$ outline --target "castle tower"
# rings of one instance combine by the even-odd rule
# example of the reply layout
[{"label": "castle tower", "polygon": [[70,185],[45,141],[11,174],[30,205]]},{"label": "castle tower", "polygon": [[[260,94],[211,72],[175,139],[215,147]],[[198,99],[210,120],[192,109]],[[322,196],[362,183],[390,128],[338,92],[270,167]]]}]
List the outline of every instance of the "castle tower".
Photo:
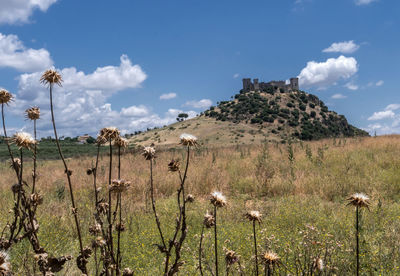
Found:
[{"label": "castle tower", "polygon": [[259,80],[260,79],[253,79],[254,91],[260,91]]},{"label": "castle tower", "polygon": [[243,83],[243,91],[246,92],[250,91],[252,86],[251,79],[249,78],[244,78],[242,79]]},{"label": "castle tower", "polygon": [[296,78],[290,78],[290,86],[292,90],[299,90],[299,80],[296,76]]}]

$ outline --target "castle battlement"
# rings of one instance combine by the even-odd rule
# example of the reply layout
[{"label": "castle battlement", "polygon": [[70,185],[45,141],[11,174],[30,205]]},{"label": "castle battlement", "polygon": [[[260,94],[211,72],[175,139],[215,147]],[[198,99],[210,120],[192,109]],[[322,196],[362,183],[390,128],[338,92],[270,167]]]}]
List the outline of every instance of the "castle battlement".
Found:
[{"label": "castle battlement", "polygon": [[259,79],[253,79],[253,83],[250,78],[243,78],[243,90],[244,92],[253,91],[261,91],[265,90],[269,88],[278,88],[284,90],[284,91],[299,90],[299,80],[296,76],[295,78],[290,78],[290,83],[286,85],[286,82],[282,80],[276,81],[275,80],[265,83],[267,82],[259,82]]}]

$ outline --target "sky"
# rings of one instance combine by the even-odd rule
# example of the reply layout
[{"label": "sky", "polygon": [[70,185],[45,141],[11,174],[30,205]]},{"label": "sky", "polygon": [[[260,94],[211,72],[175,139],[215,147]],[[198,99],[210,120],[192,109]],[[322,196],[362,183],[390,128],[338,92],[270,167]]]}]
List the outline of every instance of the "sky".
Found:
[{"label": "sky", "polygon": [[32,106],[40,106],[42,117],[38,123],[38,133],[41,137],[52,135],[48,88],[38,82],[45,69],[53,68],[60,72],[64,80],[62,86],[54,89],[55,114],[60,136],[75,136],[88,133],[94,136],[102,127],[117,126],[123,134],[176,122],[177,113],[186,112],[192,117],[220,101],[228,100],[242,88],[242,78],[258,78],[262,81],[283,80],[298,76],[300,80],[300,89],[318,96],[333,110],[346,116],[350,123],[371,133],[383,134],[400,133],[400,89],[397,81],[400,77],[400,1],[394,0],[204,0],[116,0],[112,1],[52,0],[0,0],[0,87],[9,90],[15,97],[13,103],[6,107],[6,122],[9,132],[32,131],[32,123],[24,119],[24,110]]}]

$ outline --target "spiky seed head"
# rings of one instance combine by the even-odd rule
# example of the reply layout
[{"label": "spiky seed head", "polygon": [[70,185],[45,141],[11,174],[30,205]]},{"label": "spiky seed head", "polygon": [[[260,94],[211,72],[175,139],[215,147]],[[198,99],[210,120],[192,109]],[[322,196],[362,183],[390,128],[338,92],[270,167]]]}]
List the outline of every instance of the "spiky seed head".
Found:
[{"label": "spiky seed head", "polygon": [[41,76],[40,81],[41,83],[46,84],[51,84],[49,85],[56,84],[60,86],[61,86],[61,82],[63,81],[61,75],[55,70],[50,69],[46,71],[45,71],[43,75]]},{"label": "spiky seed head", "polygon": [[155,158],[155,152],[156,154],[154,147],[148,146],[146,147],[144,147],[142,154],[145,158],[147,160],[151,160]]},{"label": "spiky seed head", "polygon": [[96,222],[97,223],[92,224],[94,225],[89,226],[89,233],[94,236],[96,236],[101,233],[101,226],[100,224]]},{"label": "spiky seed head", "polygon": [[12,141],[14,143],[20,148],[18,149],[24,148],[30,150],[32,150],[36,142],[29,133],[23,132],[18,132],[13,136]]},{"label": "spiky seed head", "polygon": [[261,257],[262,261],[264,264],[272,266],[279,265],[280,261],[280,259],[278,255],[274,252],[270,251],[266,251]]},{"label": "spiky seed head", "polygon": [[224,207],[227,203],[225,196],[223,196],[221,192],[214,191],[210,196],[210,200],[211,204],[212,204],[217,207]]},{"label": "spiky seed head", "polygon": [[260,223],[261,223],[261,218],[262,214],[258,211],[254,211],[255,210],[251,211],[248,211],[245,215],[245,217],[251,221],[256,221]]},{"label": "spiky seed head", "polygon": [[105,202],[100,202],[97,207],[99,213],[104,215],[107,214],[109,206],[109,204]]},{"label": "spiky seed head", "polygon": [[43,196],[41,194],[37,193],[32,193],[34,194],[31,194],[29,198],[30,202],[33,206],[37,206],[42,204],[43,202]]},{"label": "spiky seed head", "polygon": [[7,104],[13,99],[13,95],[11,93],[4,89],[0,89],[0,104]]},{"label": "spiky seed head", "polygon": [[191,203],[193,203],[195,201],[195,197],[191,194],[188,194],[185,201]]},{"label": "spiky seed head", "polygon": [[322,272],[324,269],[324,263],[322,259],[322,258],[319,257],[315,259],[315,263],[314,265],[316,269],[320,272]]},{"label": "spiky seed head", "polygon": [[126,191],[129,187],[131,183],[132,182],[121,179],[114,179],[111,184],[110,187],[110,192],[115,193],[121,193]]},{"label": "spiky seed head", "polygon": [[116,224],[116,230],[120,232],[124,232],[126,228],[124,223],[121,222],[121,223]]},{"label": "spiky seed head", "polygon": [[134,275],[132,270],[129,268],[125,268],[123,271],[122,275],[125,276],[133,276]]},{"label": "spiky seed head", "polygon": [[236,252],[232,250],[226,249],[225,250],[225,258],[226,262],[229,266],[234,264],[239,261],[239,258],[240,256],[236,254]]},{"label": "spiky seed head", "polygon": [[100,136],[107,141],[113,140],[117,138],[120,134],[119,130],[115,127],[105,127],[100,130],[99,136]]},{"label": "spiky seed head", "polygon": [[0,265],[4,264],[4,263],[8,262],[9,258],[9,255],[5,252],[7,251],[0,251]]},{"label": "spiky seed head", "polygon": [[38,120],[40,117],[40,108],[35,106],[36,107],[32,107],[28,109],[26,109],[25,114],[26,118],[32,120]]},{"label": "spiky seed head", "polygon": [[214,226],[215,224],[215,219],[213,215],[208,213],[208,210],[207,212],[204,216],[203,224],[207,227],[205,228],[210,228]]},{"label": "spiky seed head", "polygon": [[114,144],[114,145],[122,148],[127,148],[129,144],[129,141],[126,139],[120,136],[119,136],[115,139]]},{"label": "spiky seed head", "polygon": [[198,145],[197,141],[197,137],[196,137],[193,135],[185,133],[184,133],[180,135],[180,144],[187,146],[196,146]]},{"label": "spiky seed head", "polygon": [[362,208],[363,207],[369,209],[370,204],[368,196],[362,193],[356,193],[352,195],[346,200],[348,200],[348,204],[346,205],[351,205]]},{"label": "spiky seed head", "polygon": [[177,158],[176,160],[172,159],[168,165],[168,170],[171,172],[175,172],[179,170],[180,164],[180,162]]},{"label": "spiky seed head", "polygon": [[102,247],[106,246],[106,241],[103,237],[99,236],[92,242],[92,247],[94,248],[98,247]]}]

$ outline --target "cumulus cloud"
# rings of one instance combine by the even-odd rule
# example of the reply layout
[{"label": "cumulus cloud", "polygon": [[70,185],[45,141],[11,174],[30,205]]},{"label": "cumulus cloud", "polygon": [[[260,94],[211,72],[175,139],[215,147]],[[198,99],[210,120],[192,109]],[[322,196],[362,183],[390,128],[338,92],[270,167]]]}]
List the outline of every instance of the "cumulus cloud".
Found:
[{"label": "cumulus cloud", "polygon": [[400,108],[400,104],[389,104],[385,109],[385,110],[389,110],[394,111]]},{"label": "cumulus cloud", "polygon": [[316,87],[320,89],[324,89],[332,85],[336,84],[336,82],[342,79],[348,79],[352,76],[358,71],[358,67],[357,60],[352,57],[346,57],[342,55],[337,58],[330,58],[323,62],[318,62],[312,61],[308,62],[306,67],[301,70],[299,77],[300,86],[307,87]]},{"label": "cumulus cloud", "polygon": [[150,111],[149,110],[146,106],[142,105],[138,106],[133,106],[126,108],[122,108],[121,111],[121,115],[128,117],[141,117],[149,115]]},{"label": "cumulus cloud", "polygon": [[195,101],[187,101],[184,105],[184,106],[188,106],[199,109],[204,109],[208,108],[212,105],[212,101],[209,99],[201,99],[203,100]]},{"label": "cumulus cloud", "polygon": [[345,87],[348,88],[350,90],[358,90],[359,86],[351,82],[347,83],[346,82]]},{"label": "cumulus cloud", "polygon": [[376,0],[355,0],[355,4],[358,5],[367,5],[373,2],[378,1]]},{"label": "cumulus cloud", "polygon": [[374,112],[373,115],[368,118],[368,120],[380,120],[384,119],[393,118],[395,117],[395,113],[391,110],[388,110],[384,111]]},{"label": "cumulus cloud", "polygon": [[374,84],[377,86],[382,86],[384,83],[384,81],[382,80],[380,80]]},{"label": "cumulus cloud", "polygon": [[339,93],[337,94],[335,94],[330,97],[333,99],[343,99],[348,97]]},{"label": "cumulus cloud", "polygon": [[46,12],[49,7],[58,0],[0,0],[0,24],[3,23],[13,24],[16,23],[27,23],[34,10],[38,9],[43,12]]},{"label": "cumulus cloud", "polygon": [[359,45],[358,45],[352,40],[350,41],[346,41],[342,42],[332,43],[331,46],[323,50],[322,52],[329,53],[335,52],[347,54],[353,53],[359,49]]},{"label": "cumulus cloud", "polygon": [[26,48],[23,43],[19,40],[18,36],[12,34],[6,35],[0,33],[0,67],[10,67],[20,71],[27,72],[33,72],[46,69],[52,66],[53,62],[50,56],[50,53],[45,49],[36,49]]},{"label": "cumulus cloud", "polygon": [[177,94],[175,93],[165,93],[167,94],[163,94],[158,98],[161,100],[167,100],[172,99],[177,97]]}]

